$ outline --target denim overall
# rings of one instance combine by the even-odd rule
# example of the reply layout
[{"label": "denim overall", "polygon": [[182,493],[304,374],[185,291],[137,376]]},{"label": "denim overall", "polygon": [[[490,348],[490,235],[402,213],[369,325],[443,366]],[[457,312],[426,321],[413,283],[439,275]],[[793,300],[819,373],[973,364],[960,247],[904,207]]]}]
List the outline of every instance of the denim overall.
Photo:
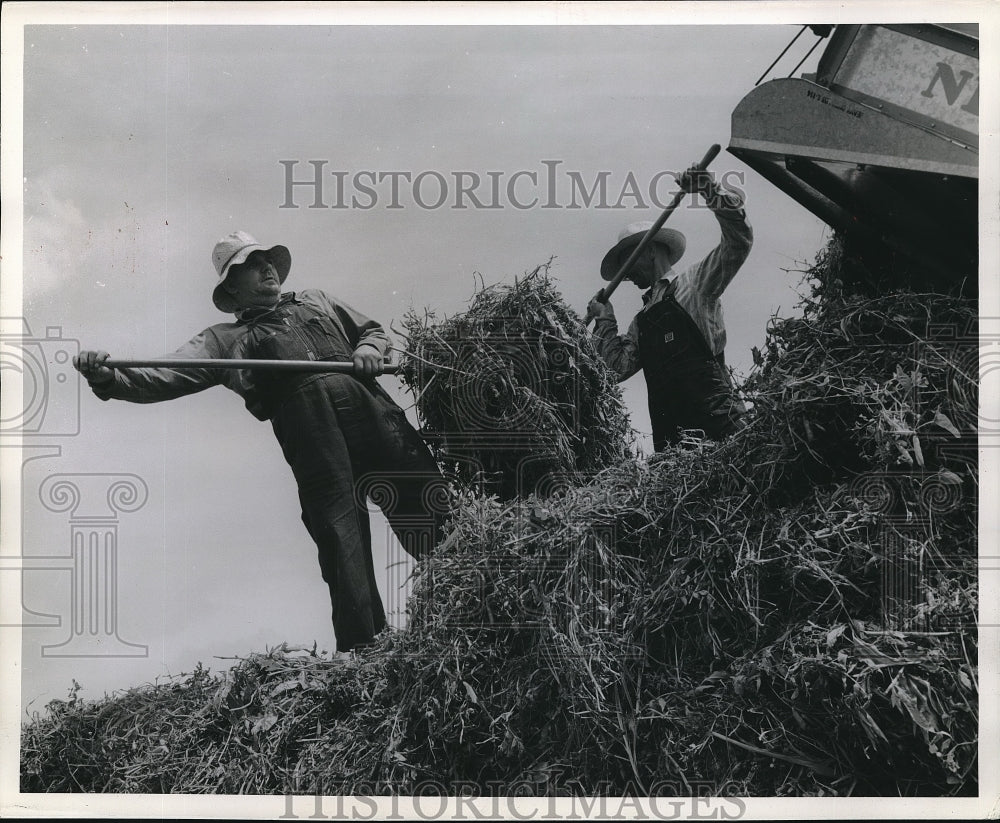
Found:
[{"label": "denim overall", "polygon": [[718,440],[734,432],[745,407],[735,394],[724,360],[724,353],[714,356],[699,327],[674,297],[676,282],[671,282],[663,298],[658,302],[643,309],[637,316],[639,358],[647,385],[649,409],[655,450],[662,451],[667,445],[679,443],[681,429],[702,429],[707,437]]},{"label": "denim overall", "polygon": [[[440,495],[444,485],[440,470],[418,432],[408,423],[403,412],[374,380],[362,380],[350,374],[250,371],[258,395],[297,483],[304,524],[317,546],[321,571],[329,589],[338,652],[370,642],[386,625],[385,610],[375,582],[367,499],[378,504],[404,549],[414,557],[425,557],[438,541],[442,512]],[[354,348],[334,318],[292,298],[248,322],[250,359],[352,360]]]}]

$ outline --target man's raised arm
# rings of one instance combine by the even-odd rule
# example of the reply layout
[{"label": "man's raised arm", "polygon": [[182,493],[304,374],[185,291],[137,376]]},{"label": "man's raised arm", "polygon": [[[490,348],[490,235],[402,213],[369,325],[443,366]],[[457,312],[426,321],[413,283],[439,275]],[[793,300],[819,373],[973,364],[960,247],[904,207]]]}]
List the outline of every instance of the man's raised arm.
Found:
[{"label": "man's raised arm", "polygon": [[[102,400],[115,399],[138,403],[150,403],[168,400],[198,392],[218,384],[220,380],[217,370],[203,368],[181,369],[148,367],[110,368],[102,364],[110,357],[107,352],[99,350],[85,350],[73,359],[73,365],[87,380],[96,397]],[[217,358],[225,356],[214,335],[208,331],[200,333],[167,357],[176,358]]]},{"label": "man's raised arm", "polygon": [[746,217],[743,197],[738,193],[717,184],[708,172],[698,172],[689,168],[678,182],[684,190],[700,193],[720,224],[721,241],[705,258],[685,274],[704,303],[711,303],[719,299],[750,253],[753,241],[752,229]]}]

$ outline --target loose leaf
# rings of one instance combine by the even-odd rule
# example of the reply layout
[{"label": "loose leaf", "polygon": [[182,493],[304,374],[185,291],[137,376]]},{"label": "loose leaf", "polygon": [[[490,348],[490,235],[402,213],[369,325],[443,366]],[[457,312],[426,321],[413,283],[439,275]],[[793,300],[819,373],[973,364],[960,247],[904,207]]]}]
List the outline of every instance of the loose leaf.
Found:
[{"label": "loose leaf", "polygon": [[840,624],[827,633],[826,639],[827,649],[832,649],[838,639],[845,631],[848,625],[844,624]]},{"label": "loose leaf", "polygon": [[947,416],[940,411],[936,411],[933,422],[957,438],[961,437],[960,431],[957,428]]},{"label": "loose leaf", "polygon": [[254,734],[259,734],[267,732],[271,728],[278,722],[278,717],[274,714],[267,714],[256,719],[252,727],[251,732]]},{"label": "loose leaf", "polygon": [[943,468],[937,472],[938,479],[942,482],[953,485],[962,485],[962,477],[947,469]]}]

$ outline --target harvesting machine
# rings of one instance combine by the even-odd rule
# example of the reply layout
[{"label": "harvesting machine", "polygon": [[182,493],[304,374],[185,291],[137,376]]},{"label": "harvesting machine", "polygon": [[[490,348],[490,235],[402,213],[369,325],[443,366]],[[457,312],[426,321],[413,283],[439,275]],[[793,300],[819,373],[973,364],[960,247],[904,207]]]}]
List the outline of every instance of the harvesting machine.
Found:
[{"label": "harvesting machine", "polygon": [[813,47],[827,39],[815,73],[760,82],[738,105],[732,115],[732,134],[729,151],[839,232],[854,256],[878,263],[882,271],[902,273],[913,286],[932,286],[969,294],[976,294],[978,259],[978,154],[979,44],[977,24],[908,24],[808,26],[819,39]]}]

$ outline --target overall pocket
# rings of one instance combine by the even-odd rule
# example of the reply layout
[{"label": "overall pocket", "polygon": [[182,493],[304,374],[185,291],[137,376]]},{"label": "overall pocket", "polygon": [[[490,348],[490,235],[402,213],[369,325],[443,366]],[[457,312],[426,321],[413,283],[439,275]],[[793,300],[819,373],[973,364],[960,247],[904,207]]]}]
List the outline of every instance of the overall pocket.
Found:
[{"label": "overall pocket", "polygon": [[[312,360],[317,359],[301,336],[292,326],[279,322],[270,322],[266,324],[255,324],[250,333],[250,345],[246,354],[249,359],[266,360]],[[272,413],[277,404],[300,383],[305,373],[279,371],[251,368],[249,372],[251,381],[264,406]]]},{"label": "overall pocket", "polygon": [[278,360],[300,360],[313,359],[309,350],[302,337],[288,324],[271,322],[266,324],[255,324],[250,334],[250,344],[248,352],[248,356],[253,359]]},{"label": "overall pocket", "polygon": [[313,353],[315,360],[350,360],[353,354],[353,349],[331,317],[318,314],[297,318],[297,329],[302,338],[304,343]]}]

